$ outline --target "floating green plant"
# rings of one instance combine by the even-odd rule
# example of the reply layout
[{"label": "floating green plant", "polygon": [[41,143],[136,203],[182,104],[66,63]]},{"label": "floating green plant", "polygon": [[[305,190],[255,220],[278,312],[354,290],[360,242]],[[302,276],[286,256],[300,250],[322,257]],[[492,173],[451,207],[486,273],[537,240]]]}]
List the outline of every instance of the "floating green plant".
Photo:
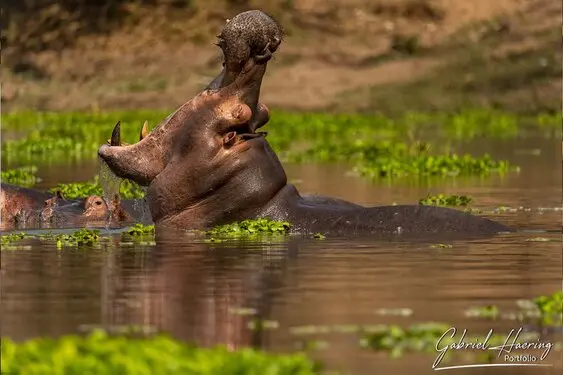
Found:
[{"label": "floating green plant", "polygon": [[12,233],[0,236],[0,244],[2,249],[4,250],[13,249],[13,248],[12,244],[28,237],[28,235],[22,232],[20,233]]},{"label": "floating green plant", "polygon": [[[69,247],[74,247],[97,246],[101,240],[108,240],[110,236],[104,236],[100,235],[100,230],[96,229],[91,229],[83,228],[68,234],[55,234],[51,232],[44,234],[39,234],[13,233],[1,236],[2,249],[16,249],[13,244],[23,239],[30,238],[38,239],[44,241],[51,241],[55,242],[58,248]],[[154,239],[155,229],[154,225],[145,225],[138,223],[127,229],[122,233],[125,237],[129,236],[129,239],[133,238],[132,245],[136,244],[150,244],[154,245]],[[146,241],[147,235],[152,240]]]},{"label": "floating green plant", "polygon": [[74,232],[69,234],[46,235],[39,238],[50,240],[55,240],[58,248],[67,247],[73,247],[92,246],[98,243],[100,238],[99,234],[100,230],[95,230],[83,228]]},{"label": "floating green plant", "polygon": [[[419,352],[437,354],[437,348],[445,348],[460,341],[462,330],[457,330],[454,325],[430,322],[424,323],[414,324],[406,328],[396,325],[383,325],[371,327],[363,333],[360,343],[364,347],[377,351],[382,351],[387,352],[393,357],[399,357],[409,352]],[[507,338],[507,334],[494,333],[494,330],[490,335],[486,334],[468,334],[464,335],[463,342],[485,345],[492,347],[505,344]],[[536,332],[521,332],[518,337],[519,342],[533,341],[539,339],[540,335]],[[496,355],[496,352],[493,353],[489,351],[489,355]],[[451,359],[446,356],[443,361]],[[482,352],[482,350],[477,350],[474,352]]]},{"label": "floating green plant", "polygon": [[469,155],[459,156],[455,154],[451,155],[440,155],[436,156],[423,154],[418,155],[385,156],[361,164],[354,169],[362,176],[372,179],[391,177],[422,176],[446,176],[469,175],[484,175],[492,173],[505,173],[514,168],[506,161],[495,161],[488,155],[478,158]]},{"label": "floating green plant", "polygon": [[533,302],[537,307],[543,315],[558,315],[563,314],[563,291],[557,291],[550,295],[541,296],[533,299]]},{"label": "floating green plant", "polygon": [[127,230],[128,235],[136,236],[149,235],[154,235],[155,231],[155,227],[154,224],[148,225],[144,225],[140,223],[137,223]]},{"label": "floating green plant", "polygon": [[543,325],[563,325],[563,292],[559,291],[549,295],[542,296],[529,300],[521,300],[517,301],[518,311],[504,312],[494,305],[481,306],[469,308],[466,312],[466,316],[488,319],[498,319],[496,318],[524,321],[534,321]]},{"label": "floating green plant", "polygon": [[[93,195],[103,196],[103,189],[99,181],[99,176],[95,176],[94,181],[90,182],[85,182],[60,184],[48,190],[53,193],[60,191],[66,199],[71,199],[84,198]],[[120,187],[120,196],[124,199],[139,199],[144,197],[144,191],[137,183],[127,180],[122,180]]]},{"label": "floating green plant", "polygon": [[375,311],[378,315],[395,316],[401,316],[405,317],[410,316],[413,314],[413,310],[409,308],[382,308]]},{"label": "floating green plant", "polygon": [[321,240],[326,239],[326,236],[320,233],[314,233],[312,237],[315,239],[317,239]]},{"label": "floating green plant", "polygon": [[485,305],[487,306],[483,306],[471,308],[466,311],[466,315],[470,317],[488,318],[495,319],[500,316],[500,311],[498,307],[494,305]]},{"label": "floating green plant", "polygon": [[448,206],[466,206],[470,204],[473,200],[471,197],[463,195],[450,195],[448,196],[444,194],[433,195],[429,194],[427,197],[419,200],[419,204],[427,205]]},{"label": "floating green plant", "polygon": [[276,329],[280,327],[279,322],[271,320],[258,319],[254,319],[250,321],[249,321],[247,325],[247,326],[250,330],[257,331],[262,331]]},{"label": "floating green plant", "polygon": [[222,237],[232,238],[257,236],[264,235],[283,235],[288,233],[291,226],[290,223],[281,221],[274,221],[264,218],[254,220],[250,219],[239,222],[218,226],[214,227],[204,233],[213,238]]},{"label": "floating green plant", "polygon": [[30,238],[34,238],[46,241],[54,241],[58,248],[67,247],[73,247],[92,246],[98,243],[100,239],[99,230],[95,230],[83,228],[68,234],[57,234],[49,233],[38,235],[31,235],[23,233],[14,233],[1,236],[2,246],[3,250],[5,245],[10,245],[23,239]]},{"label": "floating green plant", "polygon": [[454,246],[450,244],[433,244],[429,246],[431,247],[429,248],[451,248]]},{"label": "floating green plant", "polygon": [[257,314],[258,312],[255,308],[245,307],[233,307],[229,309],[229,312],[233,314],[233,315],[244,316],[249,316]]},{"label": "floating green plant", "polygon": [[6,373],[36,375],[116,374],[125,375],[183,375],[187,374],[212,375],[268,374],[285,375],[311,375],[320,373],[320,366],[302,353],[280,355],[267,353],[248,348],[231,351],[224,347],[202,348],[185,344],[165,335],[161,335],[144,338],[136,338],[120,336],[111,336],[100,330],[95,330],[85,337],[73,335],[64,336],[58,339],[38,338],[21,343],[17,343],[8,338],[2,338],[1,353],[1,361],[2,371]]},{"label": "floating green plant", "polygon": [[31,187],[35,185],[39,180],[36,176],[37,170],[37,166],[28,166],[19,168],[6,170],[1,172],[0,181],[4,183],[16,185],[24,187]]}]

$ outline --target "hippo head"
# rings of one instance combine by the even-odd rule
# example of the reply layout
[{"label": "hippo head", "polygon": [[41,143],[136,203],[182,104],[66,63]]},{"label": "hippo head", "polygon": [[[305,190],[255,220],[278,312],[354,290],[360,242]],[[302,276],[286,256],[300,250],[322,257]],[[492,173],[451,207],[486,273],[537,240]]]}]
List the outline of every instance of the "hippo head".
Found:
[{"label": "hippo head", "polygon": [[148,134],[141,133],[141,141],[132,145],[121,145],[119,133],[120,129],[119,123],[115,128],[109,145],[102,145],[97,153],[115,174],[148,187],[147,196],[153,221],[183,227],[203,227],[241,218],[251,214],[270,200],[288,182],[285,173],[279,161],[265,139],[265,133],[255,132],[269,120],[268,109],[258,102],[261,83],[269,60],[281,42],[282,30],[272,18],[259,11],[249,11],[240,14],[228,21],[218,38],[218,46],[223,50],[224,60],[223,71],[208,87],[169,116]]}]

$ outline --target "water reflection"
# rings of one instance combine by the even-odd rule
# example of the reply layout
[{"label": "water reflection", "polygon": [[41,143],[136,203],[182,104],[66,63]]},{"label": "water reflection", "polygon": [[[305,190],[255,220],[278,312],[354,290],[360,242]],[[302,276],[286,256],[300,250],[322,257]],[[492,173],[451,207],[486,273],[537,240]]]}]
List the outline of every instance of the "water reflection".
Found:
[{"label": "water reflection", "polygon": [[[96,252],[66,251],[44,248],[19,253],[3,251],[2,334],[18,339],[75,332],[82,324],[123,325],[149,325],[168,332],[178,338],[206,345],[224,343],[233,348],[250,345],[278,351],[296,350],[300,339],[290,334],[289,327],[310,324],[319,325],[397,323],[408,325],[413,322],[440,321],[483,331],[483,323],[465,319],[463,313],[470,306],[493,303],[504,309],[514,309],[514,300],[552,292],[560,286],[561,242],[527,242],[523,234],[512,234],[491,239],[454,243],[452,249],[431,249],[428,243],[394,242],[292,240],[286,243],[226,246],[194,243],[180,236],[160,236],[156,246]],[[369,374],[378,369],[390,374],[417,368],[422,373],[430,371],[431,356],[410,355],[401,360],[389,360],[386,356],[359,349],[357,335],[333,334],[327,336],[330,347],[312,354],[334,368],[344,368],[359,374]],[[257,310],[257,318],[278,321],[280,328],[262,333],[248,329],[249,318],[233,314],[232,309],[251,306]],[[410,307],[415,313],[411,318],[380,317],[374,313],[378,308]],[[491,322],[486,327],[507,332],[511,322]],[[555,234],[547,237],[557,241],[561,235]]]}]

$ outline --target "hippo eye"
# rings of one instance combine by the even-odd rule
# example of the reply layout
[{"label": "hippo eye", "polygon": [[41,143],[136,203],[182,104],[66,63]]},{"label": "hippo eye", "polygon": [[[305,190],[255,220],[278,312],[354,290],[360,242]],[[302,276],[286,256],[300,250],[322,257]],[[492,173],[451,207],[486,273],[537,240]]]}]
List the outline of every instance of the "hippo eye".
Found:
[{"label": "hippo eye", "polygon": [[102,201],[98,201],[100,200],[96,201],[95,204],[99,206],[100,205],[102,205]]}]

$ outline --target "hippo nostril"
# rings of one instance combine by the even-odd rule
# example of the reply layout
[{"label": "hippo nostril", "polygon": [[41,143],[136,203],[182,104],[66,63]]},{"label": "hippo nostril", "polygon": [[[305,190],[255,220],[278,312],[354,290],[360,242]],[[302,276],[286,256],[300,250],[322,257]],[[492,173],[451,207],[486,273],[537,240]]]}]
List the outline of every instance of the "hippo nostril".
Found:
[{"label": "hippo nostril", "polygon": [[100,201],[96,201],[95,204],[99,206],[100,205],[102,205],[102,202]]},{"label": "hippo nostril", "polygon": [[263,62],[267,62],[272,57],[271,45],[269,41],[267,44],[261,53],[261,54],[256,55],[255,59],[257,63]]}]

